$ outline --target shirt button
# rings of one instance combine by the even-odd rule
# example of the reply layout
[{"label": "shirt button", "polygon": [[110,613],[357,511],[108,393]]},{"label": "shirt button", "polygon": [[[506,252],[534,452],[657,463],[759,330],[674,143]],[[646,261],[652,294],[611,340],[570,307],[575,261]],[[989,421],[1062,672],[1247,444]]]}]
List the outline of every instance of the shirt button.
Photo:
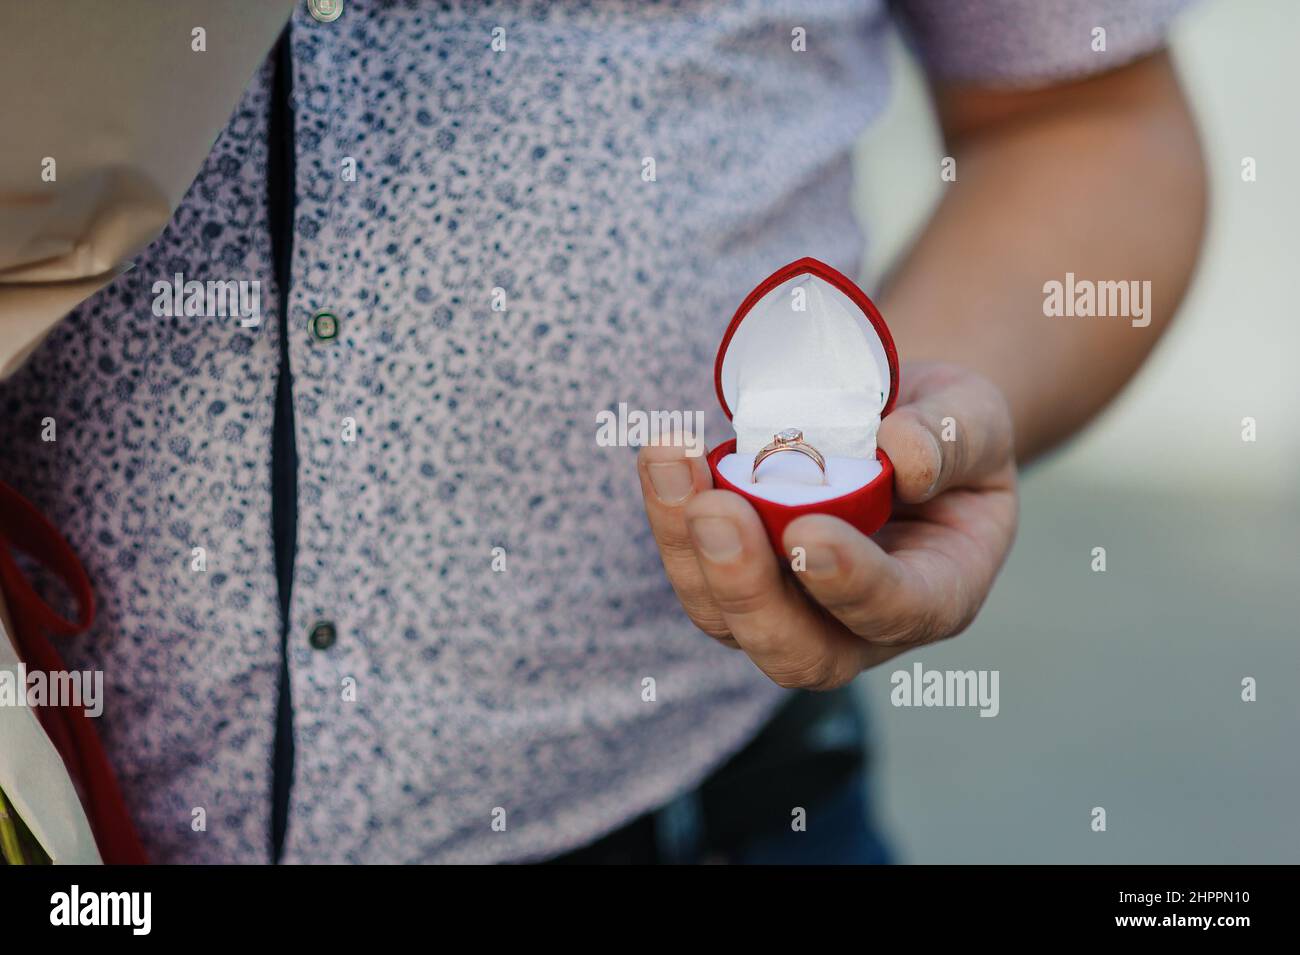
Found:
[{"label": "shirt button", "polygon": [[337,20],[343,11],[344,0],[308,0],[307,5],[311,16],[319,22],[327,23]]},{"label": "shirt button", "polygon": [[333,646],[337,638],[337,632],[334,624],[329,621],[320,621],[315,624],[310,631],[309,642],[314,649],[325,650]]},{"label": "shirt button", "polygon": [[333,342],[339,334],[339,320],[335,314],[326,310],[322,310],[315,313],[310,320],[310,331],[315,339],[322,342]]}]

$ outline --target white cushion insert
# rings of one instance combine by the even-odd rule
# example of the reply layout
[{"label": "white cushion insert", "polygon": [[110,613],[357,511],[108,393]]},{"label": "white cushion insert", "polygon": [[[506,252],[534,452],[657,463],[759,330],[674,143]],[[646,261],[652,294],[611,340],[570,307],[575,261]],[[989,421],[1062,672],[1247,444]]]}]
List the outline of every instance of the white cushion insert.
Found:
[{"label": "white cushion insert", "polygon": [[738,453],[753,456],[781,430],[795,427],[826,457],[865,459],[873,465],[879,419],[889,388],[889,372],[884,347],[866,315],[840,289],[818,277],[805,273],[775,288],[754,305],[739,324],[722,359],[722,388],[733,417]]},{"label": "white cushion insert", "polygon": [[[753,455],[773,440],[775,433],[788,427],[795,427],[804,432],[805,440],[825,456],[869,459],[874,457],[879,419],[879,396],[862,391],[833,391],[813,388],[769,389],[741,393],[739,406],[734,410],[733,421],[739,452]],[[774,429],[773,424],[779,421],[789,422]]]},{"label": "white cushion insert", "polygon": [[792,452],[783,452],[765,459],[758,471],[759,483],[750,483],[754,454],[734,453],[724,456],[718,463],[718,472],[729,481],[754,496],[785,505],[800,505],[833,499],[858,489],[870,483],[881,473],[882,465],[874,456],[870,459],[834,457],[826,457],[828,485],[820,484],[821,474],[815,463],[804,455]]}]

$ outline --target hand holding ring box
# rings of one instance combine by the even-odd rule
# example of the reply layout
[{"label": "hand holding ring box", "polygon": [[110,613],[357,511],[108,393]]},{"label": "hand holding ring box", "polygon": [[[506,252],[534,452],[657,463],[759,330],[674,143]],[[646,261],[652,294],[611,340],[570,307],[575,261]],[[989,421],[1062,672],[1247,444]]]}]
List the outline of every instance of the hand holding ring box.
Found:
[{"label": "hand holding ring box", "polygon": [[762,282],[742,303],[724,334],[715,364],[715,384],[722,409],[733,424],[736,436],[709,452],[708,461],[715,487],[742,495],[755,507],[777,552],[782,553],[782,532],[791,521],[806,514],[822,513],[843,519],[865,534],[872,534],[888,520],[892,504],[893,467],[875,441],[881,419],[893,409],[898,391],[898,360],[891,334],[874,304],[853,282],[832,267],[810,257],[786,265]]}]

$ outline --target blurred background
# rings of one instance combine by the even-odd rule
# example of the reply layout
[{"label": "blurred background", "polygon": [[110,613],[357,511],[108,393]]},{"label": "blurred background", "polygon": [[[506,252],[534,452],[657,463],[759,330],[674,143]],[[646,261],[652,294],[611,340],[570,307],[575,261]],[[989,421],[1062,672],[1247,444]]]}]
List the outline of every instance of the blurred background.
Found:
[{"label": "blurred background", "polygon": [[[976,626],[960,638],[905,657],[860,679],[874,727],[874,782],[883,821],[904,862],[1300,863],[1300,388],[1294,367],[1300,355],[1300,62],[1300,4],[1293,0],[1210,0],[1184,14],[1172,41],[1175,57],[1200,121],[1211,181],[1211,221],[1199,275],[1179,319],[1135,383],[1086,434],[1024,476],[1020,539]],[[879,277],[938,199],[940,143],[918,72],[898,43],[892,52],[901,63],[890,111],[860,145],[859,210],[873,231],[864,275]],[[893,708],[888,674],[918,660],[930,669],[1000,669],[1001,713],[991,720],[972,709]],[[1241,162],[1248,155],[1257,162],[1257,182],[1242,182]],[[1107,573],[1091,571],[1092,548],[1107,550]],[[1107,832],[1091,831],[1091,809],[1106,808]],[[1242,442],[1242,418],[1257,419],[1257,442]],[[1242,679],[1257,680],[1257,702],[1242,702]]]}]

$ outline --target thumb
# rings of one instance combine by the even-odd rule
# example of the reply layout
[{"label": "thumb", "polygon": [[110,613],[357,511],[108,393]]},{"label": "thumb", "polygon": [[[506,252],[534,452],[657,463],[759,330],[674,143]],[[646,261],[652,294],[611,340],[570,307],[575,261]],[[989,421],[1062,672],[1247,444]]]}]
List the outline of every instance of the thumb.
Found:
[{"label": "thumb", "polygon": [[953,487],[970,486],[1003,467],[1010,458],[1014,432],[1006,401],[996,386],[981,376],[948,366],[935,366],[918,370],[919,379],[910,389],[910,400],[882,420],[877,440],[894,465],[896,493],[903,503],[923,503]]}]

